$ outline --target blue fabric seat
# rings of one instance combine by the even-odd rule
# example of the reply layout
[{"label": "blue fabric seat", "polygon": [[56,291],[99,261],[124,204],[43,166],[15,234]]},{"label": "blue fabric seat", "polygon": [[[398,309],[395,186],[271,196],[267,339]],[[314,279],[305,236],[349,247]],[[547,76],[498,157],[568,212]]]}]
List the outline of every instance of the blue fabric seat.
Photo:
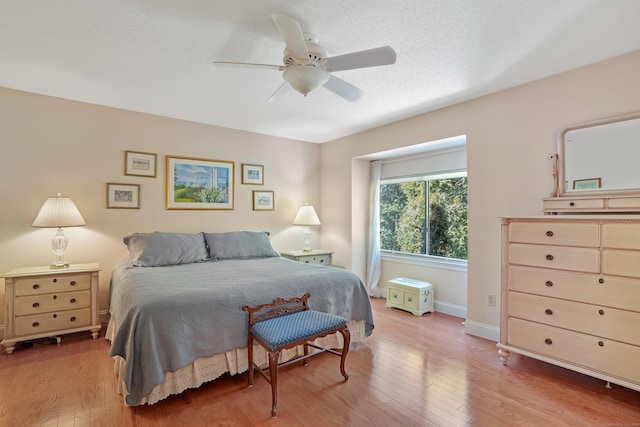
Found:
[{"label": "blue fabric seat", "polygon": [[[272,393],[272,418],[277,416],[277,374],[278,368],[301,360],[307,365],[307,358],[326,352],[341,356],[340,371],[346,382],[349,378],[345,370],[345,364],[350,342],[350,333],[345,318],[332,314],[309,309],[308,300],[311,294],[307,293],[303,297],[287,299],[277,298],[273,303],[260,305],[253,307],[245,306],[241,309],[249,313],[247,352],[248,356],[248,385],[252,387],[254,370],[258,371],[271,385]],[[343,347],[340,352],[314,344],[312,341],[337,332],[343,336]],[[254,340],[268,352],[269,365],[267,370],[257,365],[253,359],[253,348]],[[280,354],[282,350],[295,347],[299,345],[304,345],[304,355],[285,362],[279,363]],[[313,347],[319,351],[309,354],[308,347]]]},{"label": "blue fabric seat", "polygon": [[261,321],[253,325],[252,330],[254,337],[259,337],[269,349],[275,349],[285,347],[292,343],[302,340],[309,340],[326,331],[338,328],[347,324],[347,319],[333,314],[321,312],[313,310],[307,310],[291,314],[277,317]]}]

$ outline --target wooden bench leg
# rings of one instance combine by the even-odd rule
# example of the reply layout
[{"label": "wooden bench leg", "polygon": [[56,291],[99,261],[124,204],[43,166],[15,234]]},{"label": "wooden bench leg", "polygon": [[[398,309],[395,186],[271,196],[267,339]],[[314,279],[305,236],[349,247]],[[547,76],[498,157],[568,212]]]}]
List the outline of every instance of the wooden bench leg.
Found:
[{"label": "wooden bench leg", "polygon": [[271,413],[272,417],[276,417],[277,413],[277,377],[278,363],[280,354],[280,350],[269,351],[269,362],[270,380],[272,392],[272,409]]},{"label": "wooden bench leg", "polygon": [[350,330],[346,326],[338,332],[342,333],[344,344],[343,342],[343,347],[341,355],[340,369],[341,373],[345,379],[345,382],[349,377],[345,370],[345,365],[347,354],[349,350],[350,342]]},{"label": "wooden bench leg", "polygon": [[248,359],[248,385],[250,388],[253,384],[254,369],[253,358],[253,336],[250,332],[249,334],[247,351]]}]

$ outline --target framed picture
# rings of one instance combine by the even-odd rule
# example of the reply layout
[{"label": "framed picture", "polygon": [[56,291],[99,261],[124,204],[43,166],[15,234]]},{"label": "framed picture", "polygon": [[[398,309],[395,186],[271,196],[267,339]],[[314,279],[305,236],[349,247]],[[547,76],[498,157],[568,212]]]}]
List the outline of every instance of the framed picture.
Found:
[{"label": "framed picture", "polygon": [[157,158],[156,154],[130,151],[125,151],[125,170],[124,174],[130,176],[156,177],[157,167],[156,158]]},{"label": "framed picture", "polygon": [[586,190],[597,189],[601,188],[601,178],[593,178],[589,179],[573,180],[573,190]]},{"label": "framed picture", "polygon": [[274,210],[274,191],[253,191],[253,210],[256,211],[263,211],[261,210],[270,211]]},{"label": "framed picture", "polygon": [[107,208],[110,209],[114,208],[119,209],[140,209],[140,184],[134,184],[106,183],[106,188]]},{"label": "framed picture", "polygon": [[263,174],[264,168],[262,165],[246,164],[242,164],[242,184],[260,185],[264,185],[264,179]]},{"label": "framed picture", "polygon": [[234,162],[229,161],[170,156],[166,156],[166,175],[167,179],[166,190],[166,209],[225,209],[230,210],[234,209]]}]

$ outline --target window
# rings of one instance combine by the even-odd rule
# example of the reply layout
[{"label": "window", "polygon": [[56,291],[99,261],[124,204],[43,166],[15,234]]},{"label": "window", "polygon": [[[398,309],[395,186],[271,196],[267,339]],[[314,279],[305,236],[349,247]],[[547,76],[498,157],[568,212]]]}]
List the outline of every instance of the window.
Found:
[{"label": "window", "polygon": [[467,180],[466,171],[453,172],[398,179],[382,179],[380,187],[380,234],[382,250],[463,260],[467,260]]}]

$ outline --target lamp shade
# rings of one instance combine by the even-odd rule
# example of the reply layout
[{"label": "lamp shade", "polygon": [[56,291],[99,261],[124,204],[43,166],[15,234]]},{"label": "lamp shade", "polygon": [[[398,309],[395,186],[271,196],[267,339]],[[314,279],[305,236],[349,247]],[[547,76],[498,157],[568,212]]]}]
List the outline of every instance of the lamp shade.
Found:
[{"label": "lamp shade", "polygon": [[39,212],[36,218],[32,224],[33,227],[69,227],[86,225],[86,223],[72,199],[68,197],[63,197],[61,193],[57,193],[57,197],[51,197],[46,200]]},{"label": "lamp shade", "polygon": [[313,225],[322,225],[314,209],[311,205],[306,204],[302,206],[301,205],[294,220],[293,224],[296,225],[310,226]]}]

